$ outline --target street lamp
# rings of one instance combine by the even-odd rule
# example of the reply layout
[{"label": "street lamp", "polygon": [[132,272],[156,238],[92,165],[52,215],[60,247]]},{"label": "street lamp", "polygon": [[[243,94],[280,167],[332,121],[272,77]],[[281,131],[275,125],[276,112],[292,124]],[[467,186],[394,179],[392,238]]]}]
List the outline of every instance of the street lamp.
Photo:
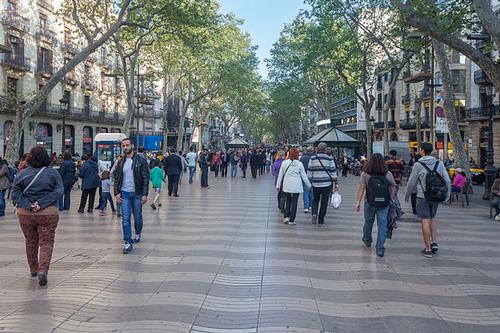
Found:
[{"label": "street lamp", "polygon": [[376,121],[374,117],[372,115],[371,118],[369,120],[370,125],[370,129],[369,133],[371,138],[370,153],[370,155],[373,155],[373,151],[374,131],[374,125]]},{"label": "street lamp", "polygon": [[59,100],[60,104],[60,107],[62,115],[62,140],[61,153],[63,153],[65,149],[65,128],[66,130],[65,120],[66,114],[69,107],[69,102],[70,102],[67,96],[65,95]]},{"label": "street lamp", "polygon": [[483,197],[484,200],[490,200],[491,196],[491,188],[494,181],[497,169],[494,166],[494,158],[493,135],[493,127],[494,107],[493,100],[495,95],[494,90],[492,85],[486,85],[485,88],[485,92],[489,99],[488,108],[488,138],[487,159],[485,169],[485,191]]}]

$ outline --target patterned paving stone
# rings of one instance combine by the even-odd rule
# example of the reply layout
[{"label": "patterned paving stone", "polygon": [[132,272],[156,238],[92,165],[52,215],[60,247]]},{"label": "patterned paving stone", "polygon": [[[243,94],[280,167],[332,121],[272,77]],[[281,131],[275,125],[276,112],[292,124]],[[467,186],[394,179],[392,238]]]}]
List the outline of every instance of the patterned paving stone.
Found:
[{"label": "patterned paving stone", "polygon": [[[442,206],[439,212],[440,253],[429,261],[418,255],[422,245],[419,223],[401,223],[392,240],[388,240],[386,256],[381,258],[361,243],[362,214],[353,210],[355,187],[359,180],[352,177],[342,180],[343,204],[338,211],[329,210],[325,229],[309,223],[310,216],[298,210],[296,227],[283,226],[276,208],[276,199],[270,175],[258,179],[210,179],[211,190],[202,192],[197,184],[181,186],[181,198],[163,198],[164,205],[155,212],[144,206],[145,226],[142,241],[129,256],[121,254],[122,238],[120,220],[111,215],[101,218],[95,214],[78,214],[74,211],[62,213],[56,239],[56,244],[47,287],[41,288],[29,277],[24,250],[24,240],[14,215],[6,216],[0,222],[0,332],[79,332],[266,333],[389,332],[394,333],[417,332],[500,332],[500,225],[488,219],[488,211],[481,207]],[[80,193],[74,191],[73,207]]]}]

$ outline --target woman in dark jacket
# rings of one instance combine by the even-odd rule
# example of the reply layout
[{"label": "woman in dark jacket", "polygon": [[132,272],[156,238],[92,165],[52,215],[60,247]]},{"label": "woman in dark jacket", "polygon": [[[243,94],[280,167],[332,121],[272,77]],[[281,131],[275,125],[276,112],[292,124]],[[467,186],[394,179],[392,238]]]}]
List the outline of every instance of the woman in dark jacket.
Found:
[{"label": "woman in dark jacket", "polygon": [[78,175],[78,177],[82,179],[82,186],[81,184],[82,191],[80,205],[78,213],[84,213],[86,203],[87,201],[87,196],[89,200],[87,212],[92,213],[93,211],[96,191],[100,184],[100,179],[98,173],[98,166],[96,162],[91,159],[88,155],[84,155],[83,158],[84,162],[80,168]]},{"label": "woman in dark jacket", "polygon": [[11,196],[13,200],[17,205],[17,212],[21,228],[25,237],[27,259],[29,264],[32,278],[38,275],[39,285],[46,285],[48,272],[52,254],[56,230],[59,218],[57,206],[58,199],[63,193],[63,186],[61,178],[57,170],[48,167],[50,163],[50,159],[46,150],[42,147],[34,147],[30,152],[27,162],[27,167],[18,173],[14,182],[12,189]]},{"label": "woman in dark jacket", "polygon": [[65,152],[63,155],[63,161],[59,167],[59,172],[61,176],[64,188],[64,193],[59,199],[59,211],[68,210],[70,209],[71,190],[73,185],[77,180],[75,173],[75,165],[69,152]]}]

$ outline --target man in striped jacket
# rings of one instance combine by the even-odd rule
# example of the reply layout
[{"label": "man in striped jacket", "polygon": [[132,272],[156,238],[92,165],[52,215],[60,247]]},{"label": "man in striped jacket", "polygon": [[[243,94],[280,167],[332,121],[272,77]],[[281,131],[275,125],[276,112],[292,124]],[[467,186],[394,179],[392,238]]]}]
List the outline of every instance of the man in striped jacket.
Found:
[{"label": "man in striped jacket", "polygon": [[[322,142],[317,146],[317,154],[313,155],[310,159],[307,170],[308,177],[312,185],[313,198],[312,215],[312,224],[324,225],[324,221],[331,192],[333,187],[336,192],[338,189],[338,178],[337,167],[333,158],[329,156],[325,153],[326,149],[326,144]],[[319,211],[319,216],[318,213],[318,206],[320,206]]]}]

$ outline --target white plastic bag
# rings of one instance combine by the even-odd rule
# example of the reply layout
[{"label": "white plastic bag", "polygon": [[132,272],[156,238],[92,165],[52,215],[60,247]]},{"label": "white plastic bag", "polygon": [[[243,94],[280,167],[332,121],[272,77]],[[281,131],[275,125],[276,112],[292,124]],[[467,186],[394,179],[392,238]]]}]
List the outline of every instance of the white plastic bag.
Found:
[{"label": "white plastic bag", "polygon": [[331,203],[334,209],[338,209],[340,207],[341,201],[341,196],[338,192],[334,192],[332,195],[331,199]]}]

